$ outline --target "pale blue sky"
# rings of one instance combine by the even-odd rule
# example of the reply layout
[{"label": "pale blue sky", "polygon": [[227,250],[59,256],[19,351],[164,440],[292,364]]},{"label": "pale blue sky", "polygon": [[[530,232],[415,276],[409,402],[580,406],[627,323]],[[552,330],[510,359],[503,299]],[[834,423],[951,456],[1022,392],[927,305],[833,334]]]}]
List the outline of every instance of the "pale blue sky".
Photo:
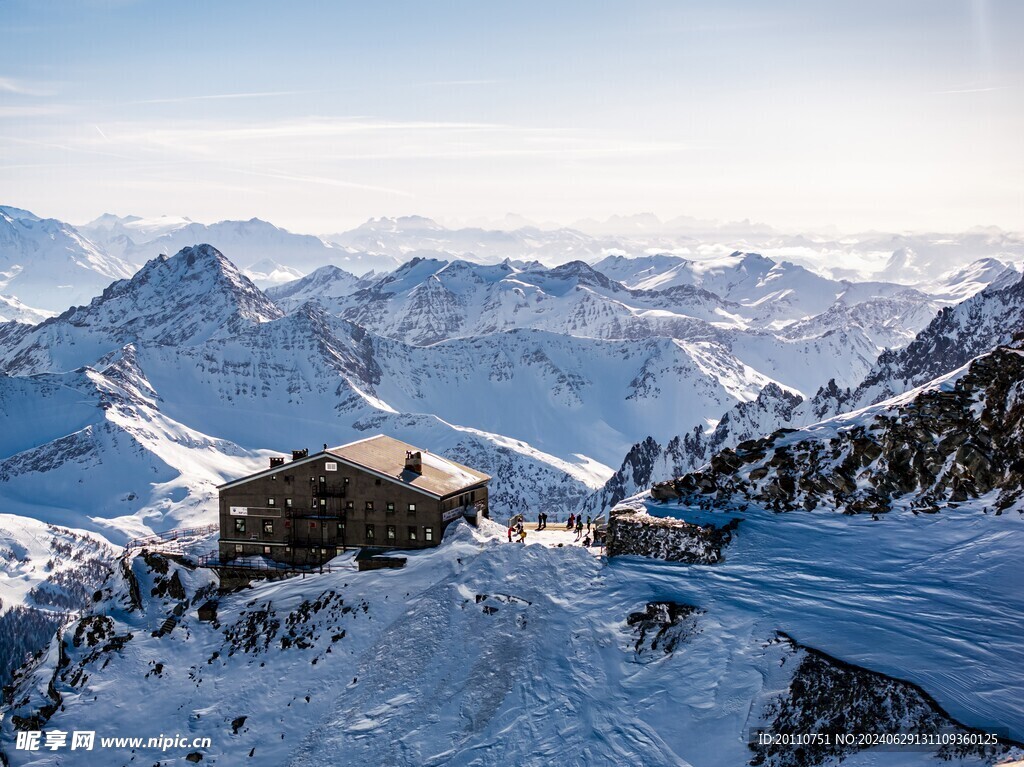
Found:
[{"label": "pale blue sky", "polygon": [[105,212],[186,215],[202,220],[259,216],[300,231],[335,232],[371,216],[416,213],[454,220],[516,212],[538,219],[562,221],[636,212],[764,221],[788,228],[958,229],[984,223],[1024,230],[1024,3],[1007,0],[926,0],[647,2],[425,2],[356,3],[56,1],[0,0],[0,201],[76,222]]}]

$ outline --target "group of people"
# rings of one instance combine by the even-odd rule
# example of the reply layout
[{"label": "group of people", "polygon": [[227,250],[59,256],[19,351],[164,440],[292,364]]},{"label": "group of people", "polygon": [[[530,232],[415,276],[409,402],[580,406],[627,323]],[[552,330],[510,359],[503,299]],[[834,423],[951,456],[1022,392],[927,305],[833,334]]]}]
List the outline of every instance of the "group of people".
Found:
[{"label": "group of people", "polygon": [[524,544],[527,534],[522,521],[520,518],[520,521],[510,525],[508,529],[508,541],[513,542],[513,535],[517,536],[517,541]]},{"label": "group of people", "polygon": [[[587,515],[584,519],[584,515],[574,513],[569,515],[566,526],[567,531],[576,533],[575,540],[580,541],[585,548],[603,542],[599,540],[597,522]],[[517,515],[510,520],[507,531],[509,543],[516,541],[524,544],[527,536],[522,515]],[[546,530],[548,521],[548,513],[541,512],[538,516],[536,531]]]},{"label": "group of people", "polygon": [[[567,522],[566,529],[570,531],[575,529],[576,533],[576,539],[578,540],[583,536],[584,524],[583,515],[570,514]],[[591,530],[591,526],[592,522],[591,517],[587,514],[585,525],[588,540]]]}]

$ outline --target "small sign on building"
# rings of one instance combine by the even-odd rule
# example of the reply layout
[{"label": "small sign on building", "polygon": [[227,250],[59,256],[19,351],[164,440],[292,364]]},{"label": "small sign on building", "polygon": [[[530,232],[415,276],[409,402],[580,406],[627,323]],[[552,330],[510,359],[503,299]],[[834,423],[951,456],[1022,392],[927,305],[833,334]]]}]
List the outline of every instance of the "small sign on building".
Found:
[{"label": "small sign on building", "polygon": [[248,507],[231,506],[229,510],[230,516],[248,516]]}]

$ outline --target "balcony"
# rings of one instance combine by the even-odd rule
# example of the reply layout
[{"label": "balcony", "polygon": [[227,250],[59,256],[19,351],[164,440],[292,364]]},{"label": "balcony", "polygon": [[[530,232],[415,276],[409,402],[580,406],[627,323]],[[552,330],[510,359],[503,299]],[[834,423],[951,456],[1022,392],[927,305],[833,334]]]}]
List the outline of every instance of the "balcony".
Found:
[{"label": "balcony", "polygon": [[309,484],[311,485],[312,493],[314,498],[342,498],[346,497],[347,484],[343,483],[322,483],[314,482]]}]

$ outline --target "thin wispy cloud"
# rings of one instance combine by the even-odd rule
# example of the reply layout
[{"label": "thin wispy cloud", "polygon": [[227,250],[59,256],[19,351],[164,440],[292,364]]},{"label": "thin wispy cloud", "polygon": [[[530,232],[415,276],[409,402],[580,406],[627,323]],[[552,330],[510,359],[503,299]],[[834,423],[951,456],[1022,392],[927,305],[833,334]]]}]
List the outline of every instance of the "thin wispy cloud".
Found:
[{"label": "thin wispy cloud", "polygon": [[52,95],[53,91],[51,89],[24,80],[8,77],[0,76],[0,93],[5,93],[23,96],[28,96],[39,97]]},{"label": "thin wispy cloud", "polygon": [[235,168],[225,168],[230,172],[253,176],[291,181],[343,188],[355,189],[408,197],[415,196],[410,192],[392,188],[365,184],[327,177],[246,170]]},{"label": "thin wispy cloud", "polygon": [[64,105],[49,104],[51,105],[6,105],[0,106],[0,118],[25,117],[42,117],[65,113],[70,110]]},{"label": "thin wispy cloud", "polygon": [[418,84],[422,86],[456,87],[463,86],[479,86],[501,84],[504,80],[490,79],[466,79],[464,80],[447,80],[429,81]]},{"label": "thin wispy cloud", "polygon": [[159,104],[180,103],[202,101],[269,98],[314,94],[319,91],[301,90],[294,91],[272,91],[211,94],[136,100],[126,103],[139,105],[144,104]]},{"label": "thin wispy cloud", "polygon": [[1004,90],[1011,86],[989,86],[987,87],[975,87],[934,91],[932,92],[937,95],[960,94],[966,94],[990,92]]}]

